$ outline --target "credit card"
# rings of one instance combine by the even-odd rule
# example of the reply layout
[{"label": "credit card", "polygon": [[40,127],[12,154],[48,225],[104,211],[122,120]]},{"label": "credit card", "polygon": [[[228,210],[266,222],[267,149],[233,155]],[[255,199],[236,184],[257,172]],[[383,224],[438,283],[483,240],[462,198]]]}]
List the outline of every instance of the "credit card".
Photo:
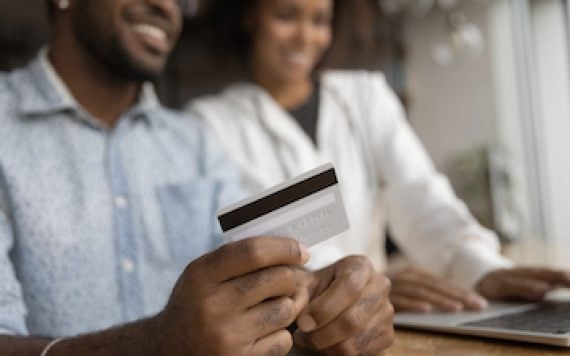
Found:
[{"label": "credit card", "polygon": [[303,174],[222,209],[217,213],[219,222],[226,238],[231,241],[237,241],[248,237],[259,236],[292,237],[298,240],[307,246],[312,246],[347,230],[349,225],[336,174],[333,165],[328,163]]}]

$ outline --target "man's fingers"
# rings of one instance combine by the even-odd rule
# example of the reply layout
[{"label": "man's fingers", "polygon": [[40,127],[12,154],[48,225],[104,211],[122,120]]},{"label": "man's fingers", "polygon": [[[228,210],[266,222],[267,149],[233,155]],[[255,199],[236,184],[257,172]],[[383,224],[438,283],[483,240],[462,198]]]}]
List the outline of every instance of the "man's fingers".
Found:
[{"label": "man's fingers", "polygon": [[364,331],[352,338],[334,346],[324,352],[333,355],[343,354],[344,355],[377,355],[392,344],[395,337],[393,325],[393,307],[389,304],[383,305],[383,311],[370,320]]},{"label": "man's fingers", "polygon": [[[328,330],[320,329],[310,333],[305,333],[298,329],[294,336],[295,342],[302,347],[318,350],[323,354],[328,355],[339,355],[376,354],[391,344],[393,340],[393,319],[394,311],[393,306],[389,303],[385,303],[380,306],[376,312],[372,313],[368,320],[360,325],[358,329],[339,338],[337,334],[328,334]],[[323,329],[330,329],[331,325],[326,325]]]},{"label": "man's fingers", "polygon": [[255,271],[228,281],[224,284],[218,292],[225,295],[225,299],[231,304],[233,309],[244,310],[265,300],[272,298],[284,296],[290,296],[297,293],[297,269],[285,266],[278,266],[276,267],[270,267]]},{"label": "man's fingers", "polygon": [[254,343],[252,345],[250,351],[246,354],[254,356],[279,355],[286,355],[291,349],[293,345],[292,335],[285,329],[281,329],[274,332],[259,339]]},{"label": "man's fingers", "polygon": [[310,297],[306,289],[302,288],[303,289],[298,289],[296,293],[294,295],[290,296],[294,303],[295,314],[297,317],[300,313],[307,305],[309,303]]},{"label": "man's fingers", "polygon": [[[385,350],[393,344],[395,337],[395,333],[393,328],[389,328],[391,329],[386,330],[368,342],[367,346],[367,350],[364,352],[360,352],[356,354],[363,355],[380,355],[384,353],[380,353]],[[333,346],[333,351],[328,355],[339,355],[334,350]]]},{"label": "man's fingers", "polygon": [[381,308],[383,304],[388,304],[386,292],[387,282],[386,278],[379,274],[364,289],[360,298],[355,304],[343,311],[340,315],[330,322],[316,330],[305,335],[314,349],[324,349],[338,343],[359,332]]},{"label": "man's fingers", "polygon": [[281,297],[265,301],[253,307],[243,314],[241,320],[241,325],[247,325],[247,328],[242,328],[239,332],[248,339],[255,340],[275,332],[281,329],[285,329],[292,324],[297,316],[297,312],[295,302],[292,298],[286,297]]},{"label": "man's fingers", "polygon": [[260,237],[254,237],[227,244],[200,259],[200,272],[210,277],[212,281],[223,282],[241,276],[253,271],[272,266],[283,265],[302,266],[308,261],[309,255],[306,248],[297,241],[290,238]]},{"label": "man's fingers", "polygon": [[333,281],[323,293],[312,300],[305,310],[300,314],[297,324],[301,330],[308,332],[328,323],[339,315],[346,309],[352,305],[359,297],[375,271],[367,259],[358,257],[349,257],[338,262],[330,268],[335,268],[335,275]]}]

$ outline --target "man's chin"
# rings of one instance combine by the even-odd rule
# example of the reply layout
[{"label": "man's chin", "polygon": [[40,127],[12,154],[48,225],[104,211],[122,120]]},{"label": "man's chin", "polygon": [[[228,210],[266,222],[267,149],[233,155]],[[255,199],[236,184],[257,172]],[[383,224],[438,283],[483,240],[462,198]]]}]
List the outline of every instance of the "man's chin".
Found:
[{"label": "man's chin", "polygon": [[135,82],[145,82],[154,81],[161,75],[162,71],[163,70],[157,71],[140,70],[138,71],[132,71],[125,76],[124,75],[124,79]]},{"label": "man's chin", "polygon": [[162,74],[164,67],[163,65],[159,66],[153,66],[143,65],[140,63],[131,63],[131,65],[127,65],[117,68],[115,75],[119,78],[128,81],[137,82],[141,82],[154,81]]}]

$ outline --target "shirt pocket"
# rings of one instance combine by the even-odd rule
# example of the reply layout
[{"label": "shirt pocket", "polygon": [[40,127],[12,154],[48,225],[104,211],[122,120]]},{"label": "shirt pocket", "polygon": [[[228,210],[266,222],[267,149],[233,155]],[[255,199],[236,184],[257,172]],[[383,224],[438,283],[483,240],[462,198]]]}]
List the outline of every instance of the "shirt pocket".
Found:
[{"label": "shirt pocket", "polygon": [[216,206],[217,194],[217,185],[214,180],[198,179],[190,183],[180,184],[171,184],[159,187],[157,191],[165,232],[168,242],[168,249],[175,264],[179,267],[184,266],[201,255],[210,251],[216,246],[215,224],[217,224],[214,211]]}]

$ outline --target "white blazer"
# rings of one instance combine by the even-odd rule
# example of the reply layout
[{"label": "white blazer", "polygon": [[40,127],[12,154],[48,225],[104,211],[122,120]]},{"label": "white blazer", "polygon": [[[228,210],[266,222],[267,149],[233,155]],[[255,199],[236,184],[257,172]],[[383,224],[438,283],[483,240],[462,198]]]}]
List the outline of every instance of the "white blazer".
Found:
[{"label": "white blazer", "polygon": [[479,225],[453,192],[446,178],[437,172],[426,152],[408,124],[399,100],[387,84],[382,74],[363,71],[328,71],[322,75],[316,147],[295,120],[263,89],[251,83],[233,84],[218,95],[200,98],[189,103],[188,110],[205,121],[227,148],[229,153],[242,169],[244,185],[253,193],[330,161],[335,165],[351,228],[348,232],[311,248],[311,266],[318,267],[350,254],[362,254],[371,258],[377,268],[386,269],[386,257],[384,251],[384,230],[387,222],[397,245],[412,262],[442,276],[448,277],[463,287],[473,287],[482,276],[494,269],[511,265],[509,261],[500,256],[498,240],[495,234]]}]

